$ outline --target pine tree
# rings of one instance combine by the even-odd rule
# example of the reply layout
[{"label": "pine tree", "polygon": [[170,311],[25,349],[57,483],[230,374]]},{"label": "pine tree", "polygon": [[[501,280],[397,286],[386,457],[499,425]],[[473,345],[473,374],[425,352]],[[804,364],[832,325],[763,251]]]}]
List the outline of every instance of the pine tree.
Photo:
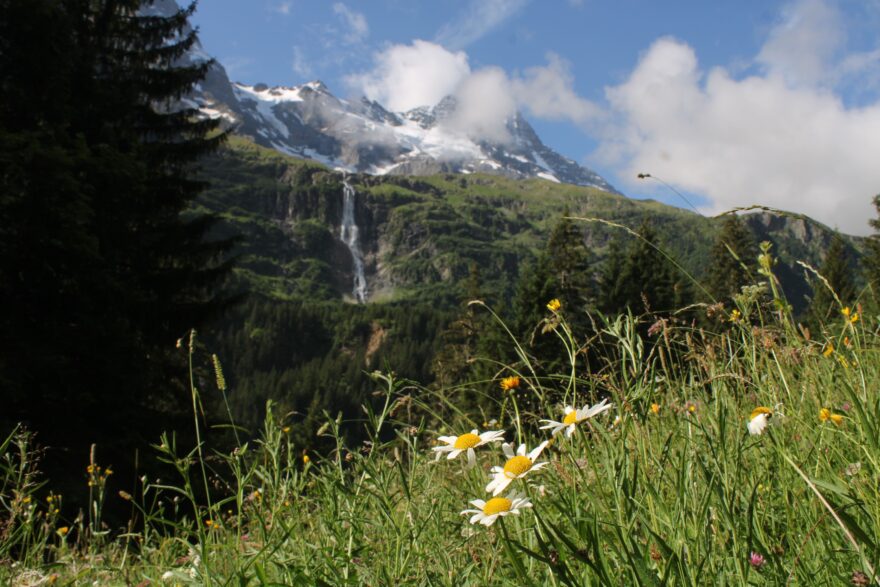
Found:
[{"label": "pine tree", "polygon": [[[847,247],[845,242],[838,232],[833,236],[819,272],[826,280],[844,306],[848,306],[855,298],[856,291],[848,259]],[[813,296],[808,312],[810,326],[817,327],[838,315],[841,309],[826,285],[815,279],[813,286]]]},{"label": "pine tree", "polygon": [[151,442],[185,403],[182,356],[174,348],[175,340],[219,311],[225,304],[216,287],[229,268],[220,258],[231,243],[208,239],[213,219],[188,212],[203,184],[192,179],[196,161],[223,141],[214,121],[199,119],[192,110],[177,109],[178,99],[203,76],[209,64],[182,67],[178,61],[197,39],[187,24],[193,5],[169,17],[141,15],[141,1],[0,0],[0,133],[0,208],[5,222],[0,234],[0,326],[4,355],[0,367],[5,421],[27,421],[45,445],[68,446],[82,456],[90,442],[103,440],[107,450],[115,450],[118,468],[133,459],[126,449]]},{"label": "pine tree", "polygon": [[637,314],[647,311],[656,312],[667,312],[675,309],[687,302],[687,291],[676,281],[670,261],[659,251],[660,244],[655,231],[646,221],[642,223],[638,230],[639,238],[632,240],[625,251],[620,251],[620,244],[613,245],[602,272],[602,292],[600,298],[604,312],[612,314],[621,313],[628,309]]},{"label": "pine tree", "polygon": [[621,280],[621,275],[623,271],[625,248],[622,239],[618,234],[610,239],[607,249],[605,258],[601,265],[598,286],[598,296],[597,305],[600,310],[607,314],[615,314],[627,306],[622,301],[623,291],[622,293],[623,284]]},{"label": "pine tree", "polygon": [[707,288],[716,301],[722,302],[729,299],[740,292],[742,287],[748,284],[755,279],[757,248],[751,234],[746,228],[738,217],[734,215],[727,215],[723,223],[721,229],[710,252],[710,261],[707,282]]},{"label": "pine tree", "polygon": [[594,287],[590,272],[590,256],[581,233],[569,217],[570,213],[566,207],[562,217],[552,231],[547,244],[544,257],[556,290],[553,297],[558,298],[571,314],[582,315],[594,296]]},{"label": "pine tree", "polygon": [[581,233],[568,217],[569,212],[566,207],[562,217],[553,228],[544,249],[533,265],[527,265],[520,278],[516,298],[517,330],[523,333],[535,327],[546,314],[546,304],[552,299],[559,299],[569,320],[581,320],[593,302],[595,288],[590,271],[590,255]]},{"label": "pine tree", "polygon": [[[862,259],[862,271],[865,279],[872,289],[874,299],[874,303],[880,305],[880,218],[870,219],[869,224],[876,231],[865,240],[865,253]],[[880,213],[880,195],[873,197],[873,202],[876,210]]]},{"label": "pine tree", "polygon": [[589,336],[591,327],[588,312],[594,306],[595,288],[590,269],[590,256],[581,233],[568,217],[569,212],[567,208],[552,230],[546,246],[534,263],[525,263],[519,275],[513,311],[512,329],[526,348],[548,372],[559,366],[565,354],[558,338],[544,328],[550,314],[547,305],[550,300],[557,299],[561,302],[561,312],[576,337],[582,340]]},{"label": "pine tree", "polygon": [[467,381],[477,355],[479,337],[484,336],[486,327],[485,312],[476,306],[468,305],[470,301],[483,298],[479,272],[479,268],[476,263],[470,263],[469,268],[469,276],[465,283],[465,295],[461,303],[461,309],[458,315],[440,335],[440,349],[435,355],[432,367],[432,372],[437,382],[442,386],[449,386]]}]

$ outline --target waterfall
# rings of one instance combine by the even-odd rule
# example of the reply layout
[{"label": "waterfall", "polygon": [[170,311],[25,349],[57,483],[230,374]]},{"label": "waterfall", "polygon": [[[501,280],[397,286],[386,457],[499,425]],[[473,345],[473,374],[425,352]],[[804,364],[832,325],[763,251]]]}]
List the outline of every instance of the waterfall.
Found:
[{"label": "waterfall", "polygon": [[354,273],[353,295],[359,303],[365,303],[367,296],[367,285],[365,276],[363,256],[359,242],[359,230],[355,218],[355,202],[356,192],[346,176],[343,176],[343,207],[342,220],[340,228],[340,237],[350,251],[353,259]]}]

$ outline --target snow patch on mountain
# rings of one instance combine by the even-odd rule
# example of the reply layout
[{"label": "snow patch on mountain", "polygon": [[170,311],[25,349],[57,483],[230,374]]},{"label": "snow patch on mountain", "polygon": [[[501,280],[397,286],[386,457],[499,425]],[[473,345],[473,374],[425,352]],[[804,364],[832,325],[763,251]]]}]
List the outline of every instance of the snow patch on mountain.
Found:
[{"label": "snow patch on mountain", "polygon": [[[463,127],[457,115],[458,103],[454,97],[448,96],[432,107],[424,106],[404,112],[391,112],[377,102],[363,98],[357,102],[339,99],[319,80],[291,87],[272,87],[231,82],[221,64],[214,62],[205,77],[182,102],[184,106],[198,110],[206,117],[220,119],[237,133],[252,138],[256,143],[293,156],[314,160],[338,170],[379,175],[394,174],[419,175],[439,173],[493,173],[515,178],[540,178],[552,181],[595,187],[612,192],[617,191],[598,174],[555,152],[543,143],[526,120],[518,113],[508,119],[503,140],[474,136],[479,131],[472,125]],[[210,58],[197,43],[181,61],[185,64],[203,63]],[[166,15],[177,5],[173,0],[160,0],[149,8],[151,14]]]}]

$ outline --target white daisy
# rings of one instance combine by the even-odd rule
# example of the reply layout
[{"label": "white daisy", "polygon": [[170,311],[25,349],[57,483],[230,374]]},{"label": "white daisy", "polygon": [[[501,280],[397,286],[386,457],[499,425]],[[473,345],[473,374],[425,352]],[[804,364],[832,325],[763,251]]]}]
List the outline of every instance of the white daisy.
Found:
[{"label": "white daisy", "polygon": [[751,435],[761,435],[769,422],[769,420],[773,415],[773,410],[767,407],[759,406],[752,411],[747,424],[747,429]]},{"label": "white daisy", "polygon": [[526,455],[526,445],[522,443],[514,454],[512,444],[504,443],[501,448],[508,459],[503,467],[496,466],[491,469],[490,474],[494,477],[486,487],[486,491],[496,496],[503,492],[512,481],[526,476],[530,471],[539,469],[547,465],[547,462],[536,463],[535,461],[547,445],[549,441],[544,441]]},{"label": "white daisy", "polygon": [[473,500],[469,503],[479,509],[469,509],[461,512],[462,515],[473,514],[470,518],[469,523],[474,524],[479,523],[486,526],[492,525],[498,517],[503,517],[511,514],[518,515],[521,509],[532,507],[531,501],[521,493],[513,492],[506,497],[494,497],[487,501],[479,499]]},{"label": "white daisy", "polygon": [[539,429],[551,429],[553,436],[564,430],[568,438],[575,432],[577,424],[593,417],[612,408],[614,404],[609,404],[607,398],[592,406],[585,405],[582,409],[576,409],[571,406],[566,406],[564,410],[564,417],[562,422],[558,422],[546,419],[540,421],[548,424],[544,425]]},{"label": "white daisy", "polygon": [[441,436],[438,440],[447,444],[441,446],[435,447],[431,450],[436,451],[438,460],[443,452],[448,453],[447,459],[453,459],[463,452],[467,451],[468,466],[475,466],[476,460],[474,448],[488,443],[502,441],[503,437],[504,431],[487,431],[480,434],[476,428],[470,432],[457,436]]}]

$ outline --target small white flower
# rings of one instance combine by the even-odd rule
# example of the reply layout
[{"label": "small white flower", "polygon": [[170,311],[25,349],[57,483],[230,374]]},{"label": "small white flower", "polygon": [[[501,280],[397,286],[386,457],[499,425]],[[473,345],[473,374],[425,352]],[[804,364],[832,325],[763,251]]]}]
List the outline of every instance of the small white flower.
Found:
[{"label": "small white flower", "polygon": [[571,406],[566,406],[564,410],[564,417],[562,422],[558,422],[551,420],[540,420],[548,424],[539,428],[541,429],[551,429],[554,436],[565,429],[566,437],[571,437],[575,431],[578,424],[610,409],[614,405],[609,403],[607,398],[592,406],[585,405],[582,409],[576,409]]},{"label": "small white flower", "polygon": [[164,582],[170,581],[170,580],[175,578],[175,574],[171,571],[167,571],[161,576],[161,580]]},{"label": "small white flower", "polygon": [[471,524],[479,523],[488,527],[492,525],[499,517],[503,517],[511,514],[518,515],[521,509],[533,507],[531,503],[522,493],[513,492],[506,497],[494,497],[487,501],[479,499],[473,500],[469,503],[479,509],[469,509],[461,512],[461,515],[472,514],[469,520]]},{"label": "small white flower", "polygon": [[535,461],[547,445],[549,441],[544,441],[526,455],[526,444],[521,444],[514,453],[512,444],[504,443],[501,448],[508,459],[503,467],[496,466],[491,469],[490,474],[493,478],[486,487],[486,491],[496,496],[503,492],[512,481],[526,476],[530,471],[539,469],[547,465],[547,462],[536,463]]},{"label": "small white flower", "polygon": [[441,436],[438,440],[447,444],[440,446],[431,449],[437,453],[437,459],[439,459],[442,453],[446,452],[449,460],[453,459],[463,452],[467,452],[468,466],[471,467],[475,465],[476,461],[474,448],[493,442],[503,441],[503,437],[504,431],[487,431],[480,434],[476,428],[470,432],[457,436]]},{"label": "small white flower", "polygon": [[751,435],[761,435],[768,424],[770,419],[773,415],[773,410],[767,407],[759,406],[752,411],[747,424],[747,429]]}]

